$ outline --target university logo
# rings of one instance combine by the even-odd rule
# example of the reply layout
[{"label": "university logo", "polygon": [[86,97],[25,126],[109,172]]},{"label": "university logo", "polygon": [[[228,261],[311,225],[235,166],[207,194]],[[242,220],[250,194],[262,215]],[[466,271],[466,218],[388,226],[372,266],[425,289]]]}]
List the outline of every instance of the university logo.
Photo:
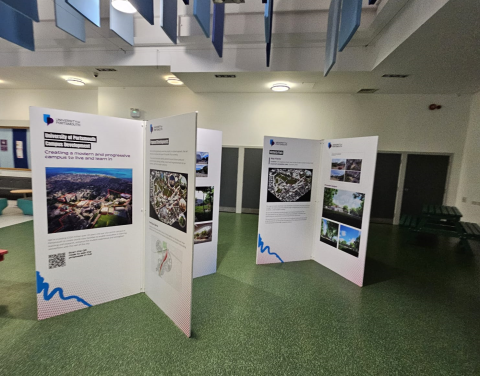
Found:
[{"label": "university logo", "polygon": [[150,132],[153,133],[153,124],[151,124],[150,127]]},{"label": "university logo", "polygon": [[44,121],[47,125],[47,126],[54,123],[53,117],[52,119],[49,114],[45,114],[43,115]]},{"label": "university logo", "polygon": [[329,141],[328,146],[329,149],[332,148],[332,145]]},{"label": "university logo", "polygon": [[275,145],[275,143],[273,139],[270,140],[270,145],[273,146]]}]

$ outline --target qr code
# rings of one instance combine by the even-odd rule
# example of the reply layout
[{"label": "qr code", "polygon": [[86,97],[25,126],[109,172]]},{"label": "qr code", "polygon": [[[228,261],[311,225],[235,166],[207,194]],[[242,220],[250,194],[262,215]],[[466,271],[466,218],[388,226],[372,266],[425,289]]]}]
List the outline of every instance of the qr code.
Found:
[{"label": "qr code", "polygon": [[65,253],[61,253],[57,254],[49,255],[49,269],[50,269],[67,266],[66,265],[66,258]]}]

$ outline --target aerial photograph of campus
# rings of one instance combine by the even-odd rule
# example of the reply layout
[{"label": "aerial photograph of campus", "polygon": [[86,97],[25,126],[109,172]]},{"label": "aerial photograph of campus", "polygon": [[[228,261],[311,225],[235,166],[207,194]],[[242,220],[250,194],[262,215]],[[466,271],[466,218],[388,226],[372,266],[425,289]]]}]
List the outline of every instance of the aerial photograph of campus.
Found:
[{"label": "aerial photograph of campus", "polygon": [[321,232],[320,241],[329,245],[333,247],[337,248],[339,229],[339,224],[330,221],[325,219],[322,219]]},{"label": "aerial photograph of campus", "polygon": [[346,162],[346,170],[361,171],[362,165],[362,159],[347,159]]},{"label": "aerial photograph of campus", "polygon": [[52,168],[46,167],[47,214],[48,234],[81,230],[132,224],[132,169],[70,168]]},{"label": "aerial photograph of campus", "polygon": [[312,178],[313,169],[269,169],[268,184],[267,202],[309,202],[311,198]]},{"label": "aerial photograph of campus", "polygon": [[187,221],[187,207],[188,175],[183,173],[170,172],[150,169],[150,217],[184,232],[187,232],[186,219]]},{"label": "aerial photograph of campus", "polygon": [[209,153],[207,152],[197,152],[196,155],[196,177],[208,177],[208,167]]},{"label": "aerial photograph of campus", "polygon": [[340,225],[340,238],[338,246],[338,249],[347,253],[353,256],[358,257],[359,253],[360,242],[360,238],[361,232],[358,230],[346,226]]},{"label": "aerial photograph of campus", "polygon": [[365,198],[365,194],[361,193],[348,191],[325,187],[324,190],[323,213],[322,217],[338,222],[361,229]]},{"label": "aerial photograph of campus", "polygon": [[346,163],[346,159],[332,159],[332,165],[331,169],[334,170],[345,170]]},{"label": "aerial photograph of campus", "polygon": [[345,174],[345,180],[346,182],[359,184],[360,182],[361,172],[357,171],[346,171]]},{"label": "aerial photograph of campus", "polygon": [[196,187],[195,196],[195,222],[212,221],[214,200],[214,189],[213,185],[208,187]]},{"label": "aerial photograph of campus", "polygon": [[194,244],[199,244],[209,242],[213,241],[212,240],[212,224],[211,222],[209,223],[197,224],[195,225],[194,236]]},{"label": "aerial photograph of campus", "polygon": [[331,170],[331,173],[330,180],[335,181],[345,181],[345,171],[341,170]]}]

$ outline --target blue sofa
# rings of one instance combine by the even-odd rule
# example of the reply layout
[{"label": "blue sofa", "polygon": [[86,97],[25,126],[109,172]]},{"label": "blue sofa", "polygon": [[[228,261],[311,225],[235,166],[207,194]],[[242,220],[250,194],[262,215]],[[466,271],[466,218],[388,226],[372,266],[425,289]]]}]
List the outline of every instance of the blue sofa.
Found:
[{"label": "blue sofa", "polygon": [[8,206],[8,202],[6,198],[0,198],[0,215],[2,215],[2,211]]},{"label": "blue sofa", "polygon": [[25,198],[21,199],[18,199],[17,202],[17,206],[23,211],[24,215],[29,215],[33,216],[33,203],[31,198]]}]

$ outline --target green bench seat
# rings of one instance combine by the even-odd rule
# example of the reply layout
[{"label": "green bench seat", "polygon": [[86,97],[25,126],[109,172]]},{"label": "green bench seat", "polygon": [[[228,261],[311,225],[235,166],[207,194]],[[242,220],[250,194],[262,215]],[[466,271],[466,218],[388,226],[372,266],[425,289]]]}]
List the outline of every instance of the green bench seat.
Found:
[{"label": "green bench seat", "polygon": [[408,228],[414,229],[418,226],[420,218],[419,216],[413,215],[402,215],[401,219],[400,220],[400,226]]},{"label": "green bench seat", "polygon": [[475,223],[465,222],[460,222],[460,227],[459,231],[460,231],[461,244],[464,249],[470,252],[472,251],[472,249],[470,245],[470,241],[473,240],[480,240],[480,227],[479,225]]}]

